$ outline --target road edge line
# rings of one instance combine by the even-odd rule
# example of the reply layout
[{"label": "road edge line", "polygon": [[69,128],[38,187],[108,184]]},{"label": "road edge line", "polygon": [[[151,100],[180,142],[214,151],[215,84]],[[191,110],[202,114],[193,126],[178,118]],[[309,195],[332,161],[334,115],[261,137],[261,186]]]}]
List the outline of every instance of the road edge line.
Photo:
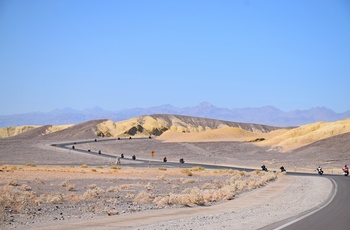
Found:
[{"label": "road edge line", "polygon": [[278,227],[273,229],[274,230],[280,230],[299,221],[309,216],[310,216],[319,211],[327,206],[332,202],[336,195],[338,190],[338,186],[336,182],[331,178],[326,178],[332,181],[333,187],[333,194],[329,200],[324,204],[320,207],[315,210],[312,211],[300,217],[289,222]]}]

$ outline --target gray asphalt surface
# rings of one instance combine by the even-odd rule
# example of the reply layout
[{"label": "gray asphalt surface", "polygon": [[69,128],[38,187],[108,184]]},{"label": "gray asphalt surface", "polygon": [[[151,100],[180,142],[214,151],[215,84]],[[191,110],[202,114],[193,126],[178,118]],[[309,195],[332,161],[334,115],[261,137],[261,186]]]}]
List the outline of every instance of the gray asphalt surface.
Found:
[{"label": "gray asphalt surface", "polygon": [[[339,229],[346,230],[350,230],[350,214],[349,210],[350,206],[350,177],[347,177],[339,175],[327,175],[325,174],[321,176],[333,179],[334,183],[335,183],[334,188],[335,195],[332,201],[326,206],[322,208],[318,207],[305,213],[301,213],[300,215],[287,220],[284,220],[262,228],[264,230],[270,229],[297,230],[305,229],[310,230],[335,230]],[[256,169],[231,167],[215,165],[198,164],[190,163],[181,164],[178,162],[165,162],[139,159],[133,160],[130,158],[123,158],[123,165],[129,165],[135,167],[144,167],[145,163],[149,167],[165,167],[169,168],[174,167],[182,167],[191,168],[201,166],[210,169],[218,169],[222,168],[229,169],[251,171]],[[96,140],[91,140],[89,141],[69,142],[65,143],[53,144],[53,146],[79,152],[96,155],[108,158],[116,158],[116,156],[103,153],[100,153],[91,151],[89,152],[85,149],[79,149],[78,144],[93,142]],[[316,174],[312,174],[288,172],[287,174],[305,176],[320,176]],[[102,140],[105,141],[111,141],[115,139]],[[73,144],[76,149],[72,150],[72,149]],[[316,212],[311,215],[309,214],[312,212]],[[294,221],[298,219],[298,222]]]},{"label": "gray asphalt surface", "polygon": [[349,211],[350,203],[350,178],[345,176],[337,175],[322,175],[332,179],[333,179],[337,187],[335,196],[331,203],[326,206],[315,213],[289,225],[282,228],[271,228],[269,229],[298,230],[302,229],[315,230],[336,230],[340,229],[345,230],[350,230],[350,215]]}]

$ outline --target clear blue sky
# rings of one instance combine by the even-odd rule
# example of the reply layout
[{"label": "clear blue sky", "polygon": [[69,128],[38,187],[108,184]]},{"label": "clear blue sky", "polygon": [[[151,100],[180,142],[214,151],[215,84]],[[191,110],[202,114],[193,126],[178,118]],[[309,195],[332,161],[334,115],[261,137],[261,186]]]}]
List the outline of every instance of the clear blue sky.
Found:
[{"label": "clear blue sky", "polygon": [[285,111],[323,106],[338,112],[350,110],[350,0],[246,0],[214,1],[174,0],[170,1],[134,0],[97,1],[80,0],[0,0],[0,68],[1,88],[0,115],[38,111],[45,112],[58,108],[70,107],[80,109],[98,106],[108,110],[117,111],[125,108],[146,107],[168,104],[179,107],[194,106],[204,101],[219,107],[232,108],[274,106]]}]

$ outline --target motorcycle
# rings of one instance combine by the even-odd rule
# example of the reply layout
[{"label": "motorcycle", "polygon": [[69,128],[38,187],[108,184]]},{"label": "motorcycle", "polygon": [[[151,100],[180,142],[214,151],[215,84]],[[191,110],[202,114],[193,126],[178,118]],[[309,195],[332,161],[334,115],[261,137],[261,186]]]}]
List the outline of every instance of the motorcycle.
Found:
[{"label": "motorcycle", "polygon": [[281,166],[280,168],[281,172],[286,172],[286,168],[285,170],[284,166]]},{"label": "motorcycle", "polygon": [[348,176],[349,175],[349,171],[345,169],[343,169],[343,174],[344,176]]},{"label": "motorcycle", "polygon": [[317,168],[318,173],[319,175],[323,175],[323,171],[322,168],[318,167],[320,168]]},{"label": "motorcycle", "polygon": [[267,172],[268,170],[266,166],[264,165],[261,166],[262,171],[263,171]]}]

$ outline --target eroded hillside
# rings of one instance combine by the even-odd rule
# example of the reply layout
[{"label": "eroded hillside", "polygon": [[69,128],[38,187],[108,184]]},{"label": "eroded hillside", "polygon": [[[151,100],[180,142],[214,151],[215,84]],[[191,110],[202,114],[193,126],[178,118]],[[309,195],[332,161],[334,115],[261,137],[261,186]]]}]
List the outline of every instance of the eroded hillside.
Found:
[{"label": "eroded hillside", "polygon": [[10,127],[0,128],[0,138],[5,138],[15,136],[28,131],[40,127],[38,126],[17,126],[15,127]]},{"label": "eroded hillside", "polygon": [[288,151],[302,147],[308,145],[317,141],[322,140],[339,135],[350,132],[350,117],[349,119],[332,122],[319,122],[311,124],[304,125],[297,128],[292,129],[280,134],[270,138],[266,138],[266,140],[257,144],[261,146],[265,146],[280,147],[284,151]]},{"label": "eroded hillside", "polygon": [[176,115],[151,115],[147,116],[142,116],[129,119],[124,121],[116,122],[109,120],[98,125],[99,131],[99,136],[110,137],[135,136],[146,136],[150,135],[159,136],[168,131],[179,133],[200,133],[205,131],[231,127],[246,131],[260,133],[267,133],[279,129],[278,127],[256,124],[240,123],[195,117]]},{"label": "eroded hillside", "polygon": [[194,117],[175,115],[151,115],[147,116],[142,116],[118,122],[114,122],[110,120],[95,120],[82,123],[76,125],[56,126],[49,125],[40,127],[30,126],[1,129],[2,137],[6,137],[18,135],[14,137],[24,139],[37,138],[55,140],[72,140],[102,137],[145,137],[152,136],[165,142],[222,142],[226,141],[235,142],[248,142],[259,146],[284,152],[291,151],[313,143],[340,135],[350,133],[350,119],[342,120],[334,122],[319,122],[294,128],[290,127],[284,128],[255,124],[241,123]]}]

